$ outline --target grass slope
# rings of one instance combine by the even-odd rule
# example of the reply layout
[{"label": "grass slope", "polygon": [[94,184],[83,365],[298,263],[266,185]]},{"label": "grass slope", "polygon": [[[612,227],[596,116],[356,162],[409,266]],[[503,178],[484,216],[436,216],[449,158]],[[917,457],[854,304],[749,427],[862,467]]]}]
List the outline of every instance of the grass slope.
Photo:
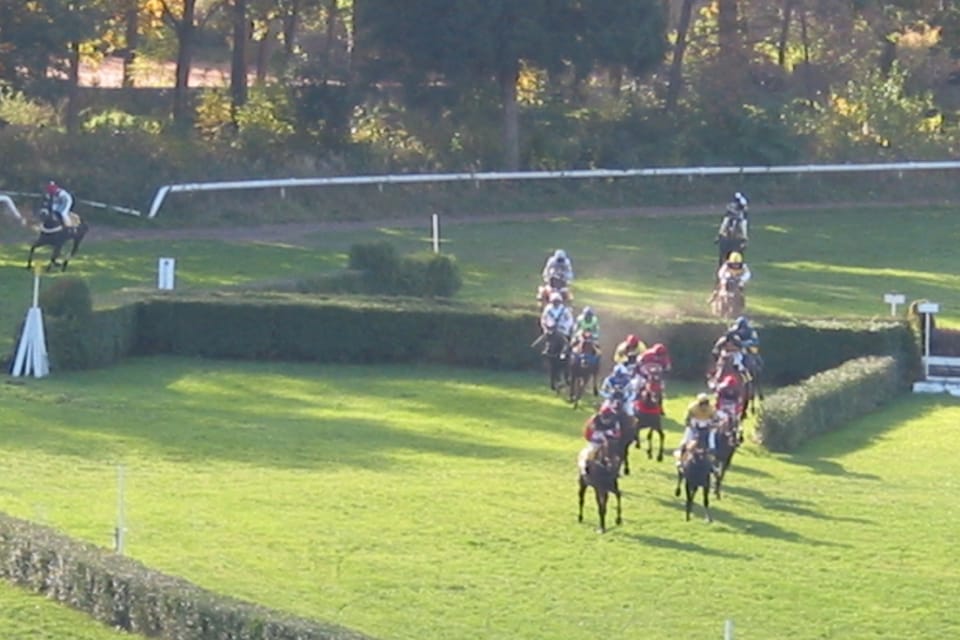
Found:
[{"label": "grass slope", "polygon": [[[953,434],[960,405],[951,399],[910,397],[790,456],[772,456],[750,446],[735,460],[725,499],[715,504],[716,523],[684,522],[680,502],[672,497],[673,465],[635,458],[635,474],[623,481],[625,524],[603,536],[595,534],[595,511],[589,502],[584,525],[576,522],[574,461],[583,418],[547,392],[539,376],[464,371],[437,367],[338,367],[141,359],[113,369],[2,388],[0,510],[57,526],[72,535],[108,546],[114,521],[116,464],[125,464],[129,552],[142,562],[231,595],[350,626],[384,638],[570,638],[621,635],[649,638],[720,637],[724,619],[735,619],[739,638],[955,637],[960,631],[958,567],[951,557],[960,514],[950,499],[954,479]],[[694,387],[672,384],[668,446],[679,439],[678,419]]]},{"label": "grass slope", "polygon": [[118,640],[122,638],[140,638],[140,637],[108,628],[82,613],[48,600],[41,596],[28,593],[5,582],[0,580],[0,633],[5,640],[62,640],[68,638],[72,640]]}]

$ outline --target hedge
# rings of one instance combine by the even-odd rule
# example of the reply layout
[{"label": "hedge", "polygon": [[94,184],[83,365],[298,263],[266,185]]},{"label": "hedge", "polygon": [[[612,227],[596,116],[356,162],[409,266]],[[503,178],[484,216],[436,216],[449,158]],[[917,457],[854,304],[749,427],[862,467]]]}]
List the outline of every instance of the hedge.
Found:
[{"label": "hedge", "polygon": [[82,611],[107,625],[140,634],[176,640],[205,640],[211,638],[230,638],[234,640],[364,640],[369,637],[342,627],[302,618],[207,591],[187,581],[152,570],[133,560],[87,543],[74,540],[51,529],[0,513],[0,576],[10,582]]},{"label": "hedge", "polygon": [[769,450],[782,452],[791,451],[814,436],[842,427],[851,421],[873,411],[893,398],[903,389],[902,378],[897,361],[891,356],[881,357],[870,356],[847,361],[840,366],[817,374],[797,384],[779,389],[765,398],[762,411],[757,422],[756,439]]}]

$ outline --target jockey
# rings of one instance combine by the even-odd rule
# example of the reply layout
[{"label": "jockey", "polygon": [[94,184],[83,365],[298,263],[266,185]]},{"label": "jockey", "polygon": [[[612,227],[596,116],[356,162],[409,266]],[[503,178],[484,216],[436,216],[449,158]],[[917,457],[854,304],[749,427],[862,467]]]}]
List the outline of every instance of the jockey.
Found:
[{"label": "jockey", "polygon": [[623,364],[616,364],[613,369],[612,373],[603,380],[599,393],[604,400],[604,406],[611,406],[615,400],[620,400],[623,412],[632,417],[634,413],[634,403],[636,395],[636,387],[632,376],[628,367]]},{"label": "jockey", "polygon": [[734,251],[728,256],[725,262],[719,269],[717,273],[718,282],[724,283],[728,278],[735,278],[740,288],[743,289],[747,282],[751,279],[752,275],[748,265],[743,260],[742,253]]},{"label": "jockey", "polygon": [[710,396],[706,393],[699,393],[694,402],[689,403],[685,423],[685,429],[682,439],[674,453],[678,467],[680,466],[682,457],[686,447],[691,443],[695,443],[699,447],[712,451],[716,448],[715,434],[713,429],[718,419],[718,412],[710,405]]},{"label": "jockey", "polygon": [[743,381],[750,380],[752,376],[746,365],[743,352],[738,349],[736,350],[726,348],[720,352],[714,368],[710,375],[707,383],[708,387],[715,390],[718,387],[725,377],[732,375],[737,377]]},{"label": "jockey", "polygon": [[762,366],[762,362],[760,354],[760,343],[758,334],[751,324],[746,316],[739,316],[730,327],[727,335],[734,336],[739,340],[743,357],[743,362],[746,367],[755,378]]},{"label": "jockey", "polygon": [[613,408],[609,406],[604,406],[595,415],[588,419],[584,429],[584,437],[588,442],[587,446],[580,453],[578,460],[581,472],[585,472],[585,462],[595,459],[606,443],[611,439],[620,438],[620,429],[619,418]]},{"label": "jockey", "polygon": [[636,358],[638,373],[645,376],[649,372],[658,368],[664,372],[669,372],[672,367],[672,361],[664,344],[660,343],[655,343],[654,345],[646,349]]},{"label": "jockey", "polygon": [[641,353],[646,350],[646,346],[635,334],[629,334],[627,338],[616,347],[613,358],[615,363],[628,365],[632,367]]},{"label": "jockey", "polygon": [[54,181],[50,181],[47,186],[45,192],[42,202],[42,206],[52,213],[58,215],[64,227],[70,227],[74,226],[73,222],[70,216],[73,204],[73,196],[64,189],[57,185]]},{"label": "jockey", "polygon": [[541,328],[544,334],[555,331],[569,339],[572,334],[574,326],[574,321],[571,312],[563,303],[563,297],[559,292],[553,292],[550,297],[550,304],[545,307],[542,313],[540,320]]},{"label": "jockey", "polygon": [[542,272],[542,278],[545,283],[549,284],[552,276],[561,278],[564,286],[566,286],[573,282],[574,276],[572,266],[572,262],[563,249],[557,249],[552,255],[548,257]]},{"label": "jockey", "polygon": [[[597,343],[596,336],[589,331],[576,331],[571,342],[572,352],[579,354],[583,354],[583,361],[585,365],[592,366],[598,364],[601,355],[599,346]],[[589,356],[584,350],[584,346],[589,343],[593,343],[593,353]]]},{"label": "jockey", "polygon": [[731,202],[727,204],[722,222],[717,237],[729,234],[747,241],[748,239],[748,220],[749,216],[747,199],[742,193],[738,192],[734,194]]},{"label": "jockey", "polygon": [[732,415],[739,415],[742,410],[742,404],[743,386],[742,379],[738,376],[733,374],[729,374],[724,376],[716,387],[716,405],[717,409]]},{"label": "jockey", "polygon": [[594,341],[599,341],[600,335],[599,319],[591,307],[585,306],[580,314],[577,316],[575,326],[575,335],[582,334],[588,332],[592,334]]}]

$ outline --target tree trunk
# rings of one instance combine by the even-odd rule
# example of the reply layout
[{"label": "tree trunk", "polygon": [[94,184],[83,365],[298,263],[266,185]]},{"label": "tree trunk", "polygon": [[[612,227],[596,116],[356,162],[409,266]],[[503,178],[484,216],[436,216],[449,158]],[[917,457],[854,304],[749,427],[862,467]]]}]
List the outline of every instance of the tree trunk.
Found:
[{"label": "tree trunk", "polygon": [[176,65],[174,95],[173,116],[175,127],[184,131],[190,124],[188,95],[189,81],[189,76],[191,68],[195,29],[195,18],[196,0],[184,0],[183,18],[176,25],[176,32],[178,40],[178,47]]},{"label": "tree trunk", "polygon": [[519,141],[519,109],[517,97],[517,84],[519,77],[519,64],[516,60],[501,71],[499,79],[503,113],[503,133],[504,169],[508,171],[515,171],[519,169],[520,160]]},{"label": "tree trunk", "polygon": [[231,96],[231,109],[234,120],[238,109],[246,103],[248,86],[247,81],[246,49],[248,24],[247,17],[247,0],[233,0],[233,41],[232,46],[230,90]]},{"label": "tree trunk", "polygon": [[282,24],[283,50],[282,71],[285,75],[291,66],[296,48],[296,39],[299,26],[300,16],[299,17],[300,0],[289,0],[289,5],[287,11],[283,14]]},{"label": "tree trunk", "polygon": [[781,68],[785,68],[786,64],[786,52],[789,36],[789,31],[795,0],[784,0],[783,13],[778,41],[777,54],[778,64]]},{"label": "tree trunk", "polygon": [[66,128],[68,133],[75,133],[77,128],[79,107],[78,101],[79,93],[79,73],[80,63],[79,42],[72,42],[69,46],[69,54],[68,87],[65,120]]},{"label": "tree trunk", "polygon": [[321,76],[321,82],[325,85],[330,77],[333,64],[334,54],[334,48],[336,41],[336,22],[338,17],[337,6],[337,0],[327,0],[327,5],[325,11],[325,40],[324,65]]},{"label": "tree trunk", "polygon": [[137,0],[131,0],[126,7],[125,16],[125,53],[123,57],[122,87],[134,87],[133,67],[136,57],[136,52],[139,42],[139,6]]},{"label": "tree trunk", "polygon": [[738,35],[738,7],[737,0],[718,0],[718,36],[719,58],[731,64],[735,63],[739,53],[740,45]]},{"label": "tree trunk", "polygon": [[675,111],[683,82],[682,68],[685,52],[687,45],[687,37],[692,16],[692,11],[694,0],[683,0],[677,30],[677,36],[668,76],[668,84],[665,105],[668,112]]},{"label": "tree trunk", "polygon": [[257,85],[263,85],[266,80],[267,71],[270,49],[271,25],[268,20],[264,29],[257,42],[256,55],[256,73],[255,80]]}]

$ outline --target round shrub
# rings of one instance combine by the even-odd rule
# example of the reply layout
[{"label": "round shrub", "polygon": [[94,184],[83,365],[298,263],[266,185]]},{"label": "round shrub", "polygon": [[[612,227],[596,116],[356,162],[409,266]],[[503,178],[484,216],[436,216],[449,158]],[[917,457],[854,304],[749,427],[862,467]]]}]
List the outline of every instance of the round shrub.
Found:
[{"label": "round shrub", "polygon": [[82,279],[74,277],[62,277],[54,279],[53,283],[42,289],[39,298],[39,304],[46,315],[69,320],[77,320],[89,317],[92,313],[92,297],[86,282]]}]

